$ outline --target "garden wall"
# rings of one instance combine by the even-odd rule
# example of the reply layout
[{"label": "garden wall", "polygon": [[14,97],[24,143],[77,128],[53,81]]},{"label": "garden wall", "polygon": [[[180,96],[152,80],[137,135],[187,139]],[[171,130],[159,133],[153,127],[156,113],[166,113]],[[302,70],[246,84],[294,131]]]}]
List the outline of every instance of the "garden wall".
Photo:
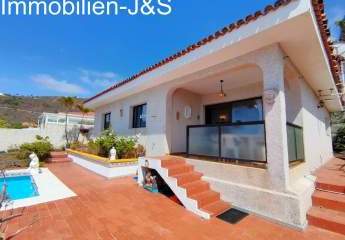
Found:
[{"label": "garden wall", "polygon": [[38,128],[16,129],[0,129],[0,151],[6,151],[11,148],[19,147],[22,143],[30,143],[35,141],[37,135],[44,137],[48,136],[50,141],[56,149],[64,146],[65,142],[64,135],[64,126],[58,126],[52,125],[45,128]]}]

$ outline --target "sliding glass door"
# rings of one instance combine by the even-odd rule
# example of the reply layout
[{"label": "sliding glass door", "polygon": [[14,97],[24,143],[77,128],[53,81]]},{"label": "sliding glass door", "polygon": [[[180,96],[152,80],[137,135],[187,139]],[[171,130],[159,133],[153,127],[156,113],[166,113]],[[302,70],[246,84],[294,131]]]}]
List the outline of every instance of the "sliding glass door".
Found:
[{"label": "sliding glass door", "polygon": [[260,162],[266,162],[266,154],[265,127],[263,119],[263,110],[261,98],[254,98],[245,100],[214,105],[206,106],[205,113],[206,125],[190,126],[187,129],[187,153],[194,155],[214,157],[222,159],[227,159]]}]

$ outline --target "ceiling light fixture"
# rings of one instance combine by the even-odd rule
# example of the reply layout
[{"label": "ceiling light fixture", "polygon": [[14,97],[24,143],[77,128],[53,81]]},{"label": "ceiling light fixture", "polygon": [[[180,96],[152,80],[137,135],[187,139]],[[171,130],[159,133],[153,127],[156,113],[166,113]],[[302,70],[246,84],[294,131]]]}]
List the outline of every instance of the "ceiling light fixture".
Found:
[{"label": "ceiling light fixture", "polygon": [[223,89],[223,86],[224,80],[220,80],[220,91],[219,96],[222,97],[226,97],[227,96]]}]

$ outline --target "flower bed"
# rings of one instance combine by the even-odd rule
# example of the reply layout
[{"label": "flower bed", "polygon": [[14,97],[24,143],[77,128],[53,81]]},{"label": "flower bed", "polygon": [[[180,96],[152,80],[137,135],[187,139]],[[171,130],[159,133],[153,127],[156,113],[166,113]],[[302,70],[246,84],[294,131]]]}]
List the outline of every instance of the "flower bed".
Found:
[{"label": "flower bed", "polygon": [[67,149],[68,156],[73,160],[73,162],[87,169],[107,178],[113,178],[127,176],[135,175],[137,173],[138,165],[138,159],[122,159],[111,161],[107,158],[102,157],[95,155],[74,150]]},{"label": "flower bed", "polygon": [[67,153],[69,153],[79,155],[85,157],[94,161],[95,161],[107,164],[113,164],[130,163],[137,163],[138,161],[138,159],[137,158],[127,159],[121,159],[111,160],[108,158],[102,157],[95,155],[83,152],[70,149],[66,149]]}]

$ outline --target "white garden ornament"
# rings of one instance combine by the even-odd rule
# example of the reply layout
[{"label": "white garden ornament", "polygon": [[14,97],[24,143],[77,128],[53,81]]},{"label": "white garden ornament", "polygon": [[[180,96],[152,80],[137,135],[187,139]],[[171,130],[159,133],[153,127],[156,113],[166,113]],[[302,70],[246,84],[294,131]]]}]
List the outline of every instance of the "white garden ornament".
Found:
[{"label": "white garden ornament", "polygon": [[116,160],[117,151],[116,151],[115,147],[112,147],[110,151],[110,160],[112,161]]},{"label": "white garden ornament", "polygon": [[29,155],[30,160],[29,169],[31,173],[39,173],[39,159],[37,155],[34,152]]}]

